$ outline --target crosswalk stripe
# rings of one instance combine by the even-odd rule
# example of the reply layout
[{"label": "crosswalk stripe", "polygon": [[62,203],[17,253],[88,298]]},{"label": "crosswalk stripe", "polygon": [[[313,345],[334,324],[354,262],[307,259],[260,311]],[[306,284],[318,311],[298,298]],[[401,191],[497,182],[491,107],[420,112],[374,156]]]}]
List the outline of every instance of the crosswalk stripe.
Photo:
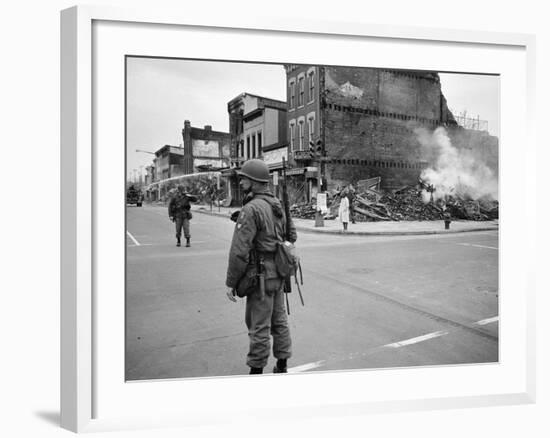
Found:
[{"label": "crosswalk stripe", "polygon": [[393,348],[398,348],[404,346],[410,345],[438,337],[448,334],[448,332],[442,331],[439,331],[431,333],[425,335],[413,338],[406,340],[393,343],[384,345],[384,347]]},{"label": "crosswalk stripe", "polygon": [[135,238],[129,231],[126,231],[128,236],[129,236],[131,240],[135,243],[136,246],[140,246],[140,244]]},{"label": "crosswalk stripe", "polygon": [[482,248],[498,250],[499,249],[498,247],[494,247],[482,245],[465,243],[458,243],[458,245],[465,246],[475,247]]},{"label": "crosswalk stripe", "polygon": [[495,322],[499,320],[499,318],[500,317],[496,316],[495,317],[484,319],[476,322],[475,324],[480,325],[484,325]]},{"label": "crosswalk stripe", "polygon": [[310,370],[322,366],[325,362],[324,360],[320,360],[322,361],[313,362],[294,367],[288,369],[288,372],[291,373],[300,372]]}]

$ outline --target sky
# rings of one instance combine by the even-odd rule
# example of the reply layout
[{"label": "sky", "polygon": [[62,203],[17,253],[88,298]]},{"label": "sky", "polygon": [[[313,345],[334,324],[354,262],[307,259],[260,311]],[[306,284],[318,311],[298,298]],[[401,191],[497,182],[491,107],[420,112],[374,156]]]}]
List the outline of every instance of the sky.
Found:
[{"label": "sky", "polygon": [[[243,92],[286,101],[286,74],[282,65],[276,65],[151,58],[128,58],[127,69],[127,173],[130,178],[145,172],[145,166],[150,165],[154,157],[152,153],[167,144],[178,146],[182,143],[181,131],[185,120],[189,120],[192,126],[200,128],[210,124],[213,130],[229,132],[227,103]],[[497,77],[470,74],[440,73],[442,88],[449,108],[455,113],[468,112],[466,116],[488,121],[489,133],[499,136],[498,117],[499,81]],[[152,152],[136,152],[136,150]]]}]

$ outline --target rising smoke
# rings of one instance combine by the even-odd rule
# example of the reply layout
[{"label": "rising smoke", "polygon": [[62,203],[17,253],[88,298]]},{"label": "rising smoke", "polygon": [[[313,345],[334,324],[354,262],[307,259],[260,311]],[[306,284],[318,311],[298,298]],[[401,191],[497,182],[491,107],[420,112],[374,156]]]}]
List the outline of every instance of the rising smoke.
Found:
[{"label": "rising smoke", "polygon": [[[421,173],[421,179],[435,188],[433,195],[433,200],[444,199],[448,196],[461,197],[467,199],[479,200],[480,198],[498,200],[498,180],[493,171],[468,149],[459,149],[454,147],[445,128],[441,127],[431,132],[422,127],[414,130],[421,145],[423,158],[433,165]],[[431,194],[427,191],[423,191],[423,197],[426,202],[430,200]]]}]

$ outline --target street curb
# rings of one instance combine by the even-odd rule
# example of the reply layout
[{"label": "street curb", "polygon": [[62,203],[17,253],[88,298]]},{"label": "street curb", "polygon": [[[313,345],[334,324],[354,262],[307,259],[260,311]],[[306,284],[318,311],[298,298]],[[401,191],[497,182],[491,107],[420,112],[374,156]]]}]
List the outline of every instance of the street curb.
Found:
[{"label": "street curb", "polygon": [[443,230],[439,231],[435,230],[431,231],[425,230],[427,231],[348,231],[344,232],[343,230],[318,230],[305,227],[296,226],[297,231],[321,234],[342,235],[382,236],[398,236],[421,235],[451,234],[453,234],[472,232],[491,231],[498,230],[498,227],[491,227],[457,230]]},{"label": "street curb", "polygon": [[191,210],[193,213],[195,212],[204,214],[217,216],[224,217],[230,219],[230,215],[220,212],[215,212],[213,211],[211,212],[204,209],[193,209]]},{"label": "street curb", "polygon": [[[409,231],[355,231],[349,230],[345,232],[342,230],[334,230],[318,229],[296,225],[296,230],[301,232],[336,235],[373,236],[405,236],[424,235],[447,234],[456,234],[470,232],[476,232],[493,231],[499,229],[498,225],[491,227],[486,227],[471,229],[449,230],[443,230]],[[197,209],[192,211],[204,214],[223,217],[229,219],[230,217],[228,214],[214,211],[211,212],[203,209]]]}]

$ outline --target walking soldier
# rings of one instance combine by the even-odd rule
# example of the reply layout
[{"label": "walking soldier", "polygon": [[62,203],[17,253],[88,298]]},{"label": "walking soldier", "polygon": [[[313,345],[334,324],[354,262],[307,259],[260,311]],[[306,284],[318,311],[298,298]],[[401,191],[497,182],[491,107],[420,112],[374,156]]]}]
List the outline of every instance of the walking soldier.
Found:
[{"label": "walking soldier", "polygon": [[[286,218],[280,201],[268,191],[269,172],[266,164],[260,159],[251,159],[244,163],[239,173],[241,187],[246,194],[241,211],[237,219],[230,249],[226,282],[228,299],[236,303],[235,296],[246,297],[245,321],[248,329],[249,341],[249,350],[246,363],[250,368],[250,374],[262,374],[270,354],[270,334],[273,338],[273,354],[277,361],[273,373],[287,373],[287,360],[291,355],[291,339],[284,305],[283,278],[278,274],[275,262],[275,254],[277,243],[285,240]],[[289,219],[290,237],[293,243],[296,239],[296,231],[293,223]]]}]

